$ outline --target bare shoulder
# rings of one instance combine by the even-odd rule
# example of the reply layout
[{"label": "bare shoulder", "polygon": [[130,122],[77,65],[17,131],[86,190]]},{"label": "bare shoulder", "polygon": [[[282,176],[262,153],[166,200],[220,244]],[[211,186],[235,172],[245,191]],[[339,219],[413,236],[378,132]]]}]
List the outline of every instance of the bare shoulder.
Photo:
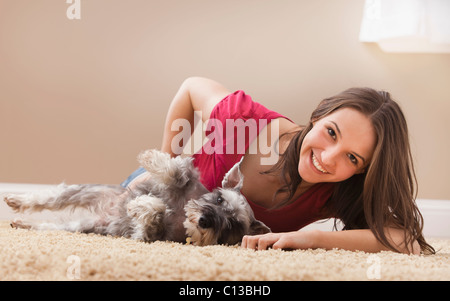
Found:
[{"label": "bare shoulder", "polygon": [[289,144],[293,137],[295,133],[296,133],[304,128],[305,127],[296,124],[287,119],[283,118],[280,118],[279,125],[279,133],[280,137],[279,146],[279,153],[283,153]]},{"label": "bare shoulder", "polygon": [[298,125],[295,123],[285,118],[279,118],[279,129],[280,135],[298,131],[298,130],[302,129],[302,126]]},{"label": "bare shoulder", "polygon": [[189,77],[183,83],[188,89],[192,104],[195,111],[202,111],[202,113],[205,118],[209,118],[210,115],[215,105],[228,95],[231,93],[225,86],[218,82],[211,79],[200,77]]},{"label": "bare shoulder", "polygon": [[279,139],[283,134],[294,133],[302,128],[285,118],[278,118],[267,125],[267,127],[261,131],[257,139],[253,141],[244,157],[241,166],[241,171],[244,176],[244,184],[241,191],[246,197],[261,206],[268,208],[273,206],[273,195],[279,188],[281,184],[279,176],[272,174],[262,174],[271,168],[279,159],[279,155],[289,143],[293,135],[285,135],[280,141]]},{"label": "bare shoulder", "polygon": [[269,169],[278,161],[280,152],[282,154],[292,138],[293,135],[289,135],[290,133],[295,134],[301,127],[285,118],[277,118],[271,122],[264,128],[260,132],[255,140],[252,142],[244,156],[243,164],[243,168],[251,169],[257,172],[263,172]]}]

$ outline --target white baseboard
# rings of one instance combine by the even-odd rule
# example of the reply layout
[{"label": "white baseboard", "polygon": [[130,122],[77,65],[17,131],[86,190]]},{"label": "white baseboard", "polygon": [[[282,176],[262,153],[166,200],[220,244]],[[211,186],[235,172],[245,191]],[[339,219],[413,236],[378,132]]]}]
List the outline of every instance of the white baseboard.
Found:
[{"label": "white baseboard", "polygon": [[32,184],[12,183],[0,183],[0,194],[11,193],[20,193],[36,191],[55,187],[58,185],[40,184]]},{"label": "white baseboard", "polygon": [[[450,238],[450,200],[419,199],[415,200],[424,220],[424,226],[423,233],[426,238]],[[316,229],[326,231],[333,230],[334,220],[327,220],[325,221],[321,221],[311,224],[301,230],[309,230]]]},{"label": "white baseboard", "polygon": [[419,199],[416,202],[419,209],[423,216],[424,220],[424,228],[423,232],[425,237],[431,237],[450,238],[450,200]]},{"label": "white baseboard", "polygon": [[[423,232],[425,237],[450,238],[450,200],[421,199],[417,199],[417,204],[424,219],[424,228]],[[54,185],[28,184],[6,183],[0,183],[0,220],[10,219],[14,218],[14,214],[10,208],[3,202],[3,195],[10,193],[20,193],[46,189],[56,186]],[[304,228],[304,230],[313,229],[328,231],[333,228],[333,220],[329,220],[324,222],[322,221],[311,224]]]}]

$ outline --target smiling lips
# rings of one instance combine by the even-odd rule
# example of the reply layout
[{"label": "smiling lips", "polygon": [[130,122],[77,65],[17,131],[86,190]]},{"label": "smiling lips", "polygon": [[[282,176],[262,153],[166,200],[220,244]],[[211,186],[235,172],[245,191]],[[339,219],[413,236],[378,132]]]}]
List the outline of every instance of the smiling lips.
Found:
[{"label": "smiling lips", "polygon": [[325,170],[326,169],[322,167],[319,162],[315,156],[313,152],[312,151],[312,156],[311,156],[314,167],[319,171],[325,174],[329,173]]}]

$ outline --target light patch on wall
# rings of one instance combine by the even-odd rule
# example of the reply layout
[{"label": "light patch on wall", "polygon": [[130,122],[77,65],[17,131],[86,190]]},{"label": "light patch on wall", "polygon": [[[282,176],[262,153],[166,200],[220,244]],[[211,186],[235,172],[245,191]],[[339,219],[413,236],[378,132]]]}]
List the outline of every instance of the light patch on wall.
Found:
[{"label": "light patch on wall", "polygon": [[376,42],[384,52],[422,53],[450,53],[450,1],[446,0],[366,0],[365,3],[359,39],[362,42]]}]

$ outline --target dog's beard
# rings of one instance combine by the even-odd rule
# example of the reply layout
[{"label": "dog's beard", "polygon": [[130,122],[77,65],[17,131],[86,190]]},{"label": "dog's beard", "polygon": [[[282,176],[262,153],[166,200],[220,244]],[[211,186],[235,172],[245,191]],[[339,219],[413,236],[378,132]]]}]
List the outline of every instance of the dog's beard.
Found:
[{"label": "dog's beard", "polygon": [[201,246],[217,244],[217,237],[214,228],[203,228],[198,225],[198,221],[202,215],[201,208],[193,199],[187,203],[185,207],[186,215],[186,220],[182,223],[186,229],[186,235],[191,238],[192,244],[199,246]]}]

